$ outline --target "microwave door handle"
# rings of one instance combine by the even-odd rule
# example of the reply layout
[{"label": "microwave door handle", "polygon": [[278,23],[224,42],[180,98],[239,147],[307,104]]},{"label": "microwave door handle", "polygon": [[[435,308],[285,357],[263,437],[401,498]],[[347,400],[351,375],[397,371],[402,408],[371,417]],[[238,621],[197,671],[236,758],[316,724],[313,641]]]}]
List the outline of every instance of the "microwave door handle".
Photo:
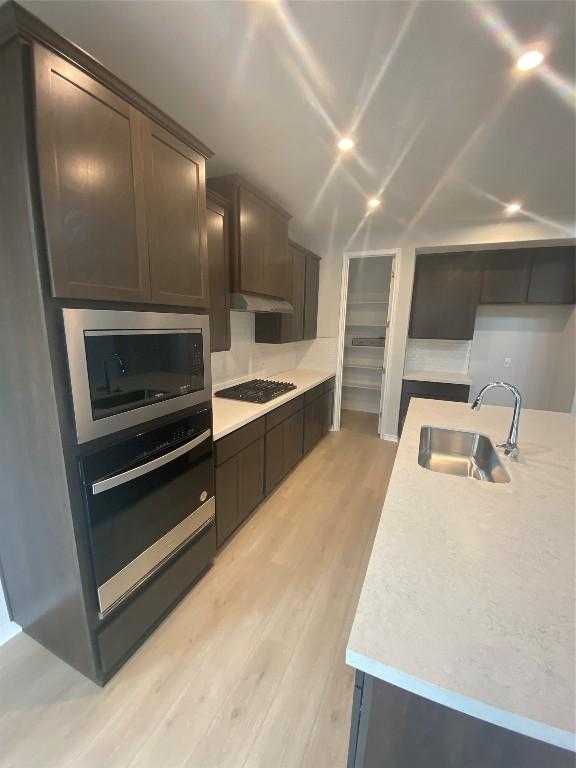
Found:
[{"label": "microwave door handle", "polygon": [[95,495],[119,486],[151,472],[167,464],[183,455],[196,447],[209,438],[212,434],[210,429],[203,431],[199,436],[168,453],[154,459],[146,463],[116,475],[91,484],[92,492]]}]

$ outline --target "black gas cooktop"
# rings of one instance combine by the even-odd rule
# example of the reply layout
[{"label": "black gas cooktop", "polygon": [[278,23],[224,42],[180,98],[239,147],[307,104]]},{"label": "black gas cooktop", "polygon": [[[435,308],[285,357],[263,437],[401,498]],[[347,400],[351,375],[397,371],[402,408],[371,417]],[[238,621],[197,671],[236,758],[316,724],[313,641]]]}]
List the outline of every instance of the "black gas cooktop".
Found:
[{"label": "black gas cooktop", "polygon": [[265,403],[284,394],[289,391],[296,389],[296,385],[288,382],[280,382],[268,380],[255,379],[215,392],[215,396],[230,399],[260,404]]}]

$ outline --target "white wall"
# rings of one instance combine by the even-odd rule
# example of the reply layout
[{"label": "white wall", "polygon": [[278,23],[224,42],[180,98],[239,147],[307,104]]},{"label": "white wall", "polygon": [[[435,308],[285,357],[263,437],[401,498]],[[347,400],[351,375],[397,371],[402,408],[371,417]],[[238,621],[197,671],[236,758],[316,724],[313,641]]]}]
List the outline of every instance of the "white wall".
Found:
[{"label": "white wall", "polygon": [[[495,306],[479,307],[471,349],[469,373],[474,383],[470,390],[472,400],[482,385],[491,381],[504,380],[516,385],[522,393],[524,407],[535,409],[568,412],[572,409],[575,387],[575,311],[573,307],[557,306]],[[509,393],[496,390],[486,395],[486,403],[509,404],[513,401]],[[504,366],[504,358],[512,359],[509,367]]]},{"label": "white wall", "polygon": [[398,295],[397,313],[389,332],[388,343],[392,346],[388,371],[391,387],[391,401],[389,410],[384,419],[384,433],[396,434],[410,309],[416,251],[425,248],[432,250],[460,246],[486,245],[493,243],[511,243],[530,241],[550,241],[574,236],[575,230],[529,221],[507,221],[491,225],[450,228],[403,233],[373,230],[362,233],[347,246],[329,242],[318,250],[322,256],[318,330],[324,337],[337,336],[338,330],[340,283],[342,264],[342,254],[345,247],[349,250],[399,248],[401,252],[397,265]]},{"label": "white wall", "polygon": [[256,344],[254,340],[255,314],[247,312],[231,312],[231,347],[229,351],[212,353],[211,358],[213,385],[217,387],[244,379],[276,374],[295,368],[306,368],[320,370],[335,370],[336,352],[336,339],[319,337],[315,340],[296,342],[285,344]]}]

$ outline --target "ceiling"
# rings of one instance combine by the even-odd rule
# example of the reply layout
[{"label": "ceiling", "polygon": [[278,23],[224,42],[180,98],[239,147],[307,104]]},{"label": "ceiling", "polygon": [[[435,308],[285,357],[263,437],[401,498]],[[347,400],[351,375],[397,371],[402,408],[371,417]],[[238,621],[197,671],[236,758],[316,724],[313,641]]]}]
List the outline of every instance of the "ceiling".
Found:
[{"label": "ceiling", "polygon": [[[467,1],[376,2],[352,1],[281,2],[162,1],[46,0],[22,3],[51,26],[80,45],[211,147],[216,155],[208,164],[208,175],[241,172],[293,213],[292,231],[312,247],[329,236],[345,243],[366,225],[366,197],[380,192],[384,204],[369,216],[371,229],[390,230],[491,223],[502,219],[502,202],[521,199],[530,217],[542,222],[573,222],[575,206],[575,5],[561,0],[515,0],[490,4]],[[512,66],[520,48],[535,42],[548,46],[546,65],[522,77]],[[335,148],[338,135],[350,132],[356,137],[357,148],[344,156]]]}]

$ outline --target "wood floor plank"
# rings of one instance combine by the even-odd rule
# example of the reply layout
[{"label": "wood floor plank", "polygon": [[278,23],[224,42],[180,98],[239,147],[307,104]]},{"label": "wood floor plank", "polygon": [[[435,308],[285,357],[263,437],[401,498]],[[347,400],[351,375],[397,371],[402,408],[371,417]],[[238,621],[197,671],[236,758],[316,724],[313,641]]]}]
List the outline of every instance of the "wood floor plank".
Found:
[{"label": "wood floor plank", "polygon": [[353,678],[343,656],[395,454],[395,445],[376,439],[377,419],[372,414],[343,413],[341,432],[329,434],[295,469],[218,554],[214,566],[105,688],[98,688],[22,634],[0,649],[0,768],[289,768],[345,768]]}]

